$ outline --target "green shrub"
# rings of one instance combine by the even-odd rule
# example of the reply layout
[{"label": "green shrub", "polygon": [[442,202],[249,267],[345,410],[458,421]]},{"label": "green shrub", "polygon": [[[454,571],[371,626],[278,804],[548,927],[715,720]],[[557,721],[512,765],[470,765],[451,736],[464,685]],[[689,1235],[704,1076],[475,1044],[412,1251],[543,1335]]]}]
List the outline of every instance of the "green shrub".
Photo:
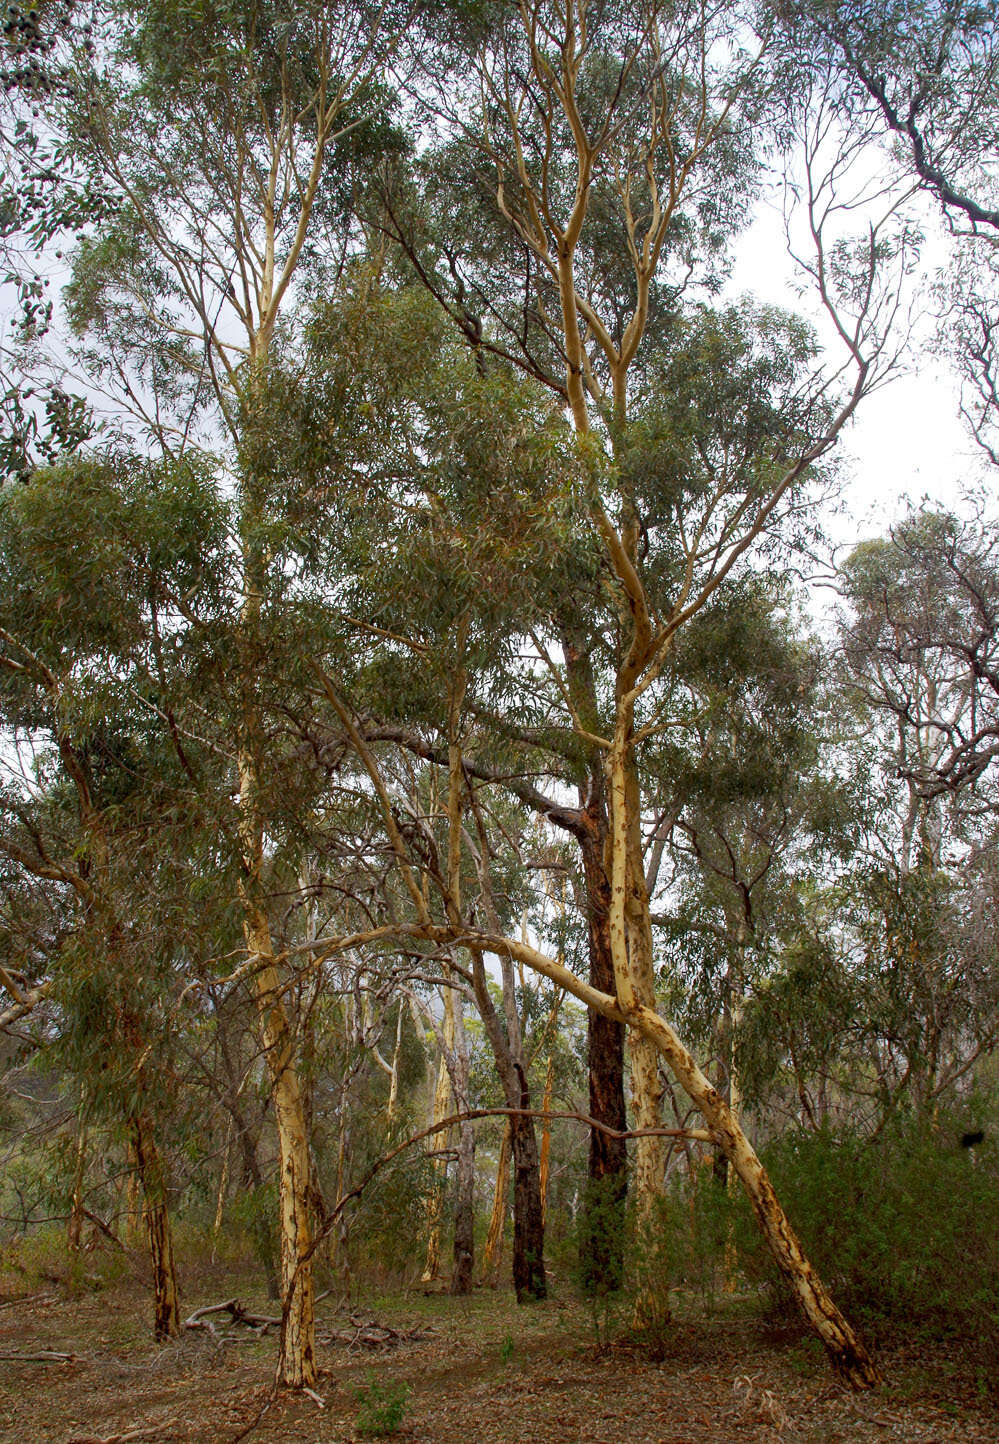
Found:
[{"label": "green shrub", "polygon": [[[967,1115],[932,1121],[912,1116],[897,1119],[873,1141],[845,1129],[787,1135],[766,1149],[765,1161],[779,1195],[801,1237],[807,1253],[837,1301],[848,1314],[888,1329],[923,1330],[999,1340],[999,1158],[994,1127],[974,1149],[960,1146]],[[739,1211],[740,1256],[749,1275],[765,1285],[776,1310],[793,1306],[745,1207]]]},{"label": "green shrub", "polygon": [[356,1388],[353,1393],[358,1406],[355,1426],[358,1434],[367,1437],[380,1437],[389,1436],[399,1431],[404,1422],[408,1406],[409,1386],[403,1382],[379,1381],[373,1370],[369,1372],[367,1385]]}]

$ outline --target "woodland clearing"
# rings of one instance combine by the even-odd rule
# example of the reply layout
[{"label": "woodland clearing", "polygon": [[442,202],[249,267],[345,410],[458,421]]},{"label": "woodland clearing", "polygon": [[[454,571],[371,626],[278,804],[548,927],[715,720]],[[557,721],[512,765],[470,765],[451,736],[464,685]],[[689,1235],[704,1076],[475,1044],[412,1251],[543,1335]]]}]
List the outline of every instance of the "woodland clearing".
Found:
[{"label": "woodland clearing", "polygon": [[[414,1291],[319,1306],[319,1402],[299,1392],[271,1392],[277,1341],[216,1321],[214,1333],[186,1329],[179,1340],[156,1346],[148,1340],[148,1298],[135,1283],[126,1282],[71,1298],[62,1287],[0,1299],[0,1438],[7,1444],[82,1444],[150,1440],[171,1444],[219,1444],[237,1439],[272,1399],[247,1438],[277,1444],[343,1444],[361,1438],[372,1384],[379,1399],[404,1398],[400,1428],[391,1437],[431,1444],[620,1444],[778,1444],[830,1444],[902,1439],[908,1444],[945,1444],[999,1439],[999,1413],[985,1396],[982,1364],[940,1339],[882,1342],[878,1353],[889,1381],[877,1394],[859,1397],[830,1380],[820,1348],[797,1327],[767,1327],[736,1302],[711,1319],[686,1310],[668,1330],[656,1357],[628,1337],[626,1317],[605,1321],[610,1342],[598,1348],[592,1314],[562,1287],[548,1301],[517,1308],[510,1291],[479,1290],[463,1301]],[[69,1352],[68,1362],[18,1362],[11,1355]],[[214,1302],[206,1289],[233,1281],[200,1279],[198,1305]],[[265,1314],[269,1306],[246,1295]]]}]

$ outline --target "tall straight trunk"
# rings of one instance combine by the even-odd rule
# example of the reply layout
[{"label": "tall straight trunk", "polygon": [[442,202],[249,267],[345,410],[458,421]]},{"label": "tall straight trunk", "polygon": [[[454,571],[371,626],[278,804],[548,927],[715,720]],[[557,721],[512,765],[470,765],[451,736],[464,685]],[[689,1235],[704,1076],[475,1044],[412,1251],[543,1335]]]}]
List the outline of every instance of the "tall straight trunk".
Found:
[{"label": "tall straight trunk", "polygon": [[[439,1278],[441,1263],[441,1233],[446,1185],[447,1165],[444,1156],[449,1147],[450,1129],[434,1134],[430,1140],[429,1151],[432,1162],[433,1182],[426,1206],[428,1229],[426,1258],[421,1281],[425,1283],[434,1282]],[[438,1124],[451,1113],[453,1096],[448,1065],[444,1049],[453,1048],[453,1025],[449,997],[451,990],[445,987],[445,1024],[441,1055],[438,1061],[437,1080],[434,1095],[432,1123]]]},{"label": "tall straight trunk", "polygon": [[86,1165],[87,1125],[82,1118],[78,1123],[74,1162],[74,1173],[70,1212],[67,1227],[67,1246],[72,1251],[78,1251],[81,1244],[83,1216],[83,1190]]},{"label": "tall straight trunk", "polygon": [[[453,1260],[451,1294],[459,1296],[470,1294],[473,1285],[474,1257],[475,1134],[472,1123],[468,1119],[459,1125],[454,1216]],[[458,1110],[466,1110],[469,1105],[469,1079],[470,1065],[469,1046],[464,1017],[464,998],[461,992],[451,989],[454,1030],[454,1043],[452,1057],[452,1089]]]},{"label": "tall straight trunk", "polygon": [[[619,699],[614,741],[609,757],[611,888],[610,933],[617,997],[628,1011],[636,1007],[655,1011],[655,985],[650,911],[642,851],[640,794],[632,748],[632,705]],[[665,1183],[665,1138],[648,1134],[636,1140],[634,1189],[636,1205],[636,1322],[660,1328],[670,1311],[664,1300],[659,1266],[661,1215],[658,1205]],[[655,1042],[641,1029],[632,1029],[627,1040],[630,1054],[633,1122],[636,1130],[662,1129],[660,1054]]]},{"label": "tall straight trunk", "polygon": [[[584,1193],[579,1262],[580,1277],[585,1292],[601,1293],[620,1288],[623,1276],[625,1207],[628,1186],[626,1141],[605,1131],[609,1128],[621,1134],[627,1127],[625,1092],[625,1030],[619,1022],[588,1009],[587,1040],[589,1115],[605,1128],[590,1129],[587,1185]],[[582,857],[588,940],[590,985],[601,992],[613,994],[616,987],[610,933],[611,884],[608,869],[608,824],[605,775],[598,749],[589,755],[586,781],[580,788],[581,830],[576,834]],[[571,618],[559,627],[566,663],[568,683],[577,714],[591,731],[599,733],[599,712],[590,658]]]},{"label": "tall straight trunk", "polygon": [[[524,1113],[510,1118],[510,1143],[514,1169],[514,1208],[513,1281],[518,1302],[546,1297],[547,1287],[544,1263],[544,1223],[541,1203],[540,1166],[534,1118]],[[530,1092],[520,1055],[519,1036],[510,1041],[510,1033],[516,1031],[512,972],[509,958],[501,959],[507,1028],[505,1033],[489,994],[481,952],[471,951],[476,1000],[493,1053],[504,1092],[506,1107],[519,1110],[531,1110]]]},{"label": "tall straight trunk", "polygon": [[154,1297],[154,1337],[158,1342],[178,1335],[180,1328],[179,1302],[170,1223],[163,1171],[149,1118],[136,1113],[128,1122],[136,1172],[143,1195],[143,1214],[150,1254]]},{"label": "tall straight trunk", "polygon": [[495,1288],[498,1282],[499,1267],[502,1250],[502,1241],[507,1211],[507,1191],[510,1150],[511,1125],[508,1118],[503,1129],[497,1165],[493,1202],[486,1242],[483,1254],[482,1281]]},{"label": "tall straight trunk", "polygon": [[[583,1289],[589,1293],[603,1293],[620,1288],[623,1279],[625,1208],[628,1182],[626,1141],[599,1128],[590,1129],[588,1175],[584,1196],[579,1265]],[[581,842],[586,897],[591,987],[612,995],[615,990],[614,967],[609,931],[610,885],[605,864],[607,825],[603,776],[598,768],[591,778],[584,814],[587,827]],[[621,1023],[589,1009],[587,1044],[590,1117],[621,1134],[627,1127],[625,1096],[625,1031]]]},{"label": "tall straight trunk", "polygon": [[294,1387],[312,1387],[317,1380],[315,1353],[314,1282],[311,1254],[313,1235],[310,1201],[311,1162],[305,1105],[295,1061],[294,1036],[282,998],[281,981],[273,957],[269,928],[262,909],[248,905],[244,925],[248,951],[260,961],[252,982],[268,1067],[279,1148],[279,1197],[282,1318],[278,1374],[282,1383]]},{"label": "tall straight trunk", "polygon": [[[623,780],[625,817],[623,829],[625,842],[625,896],[623,905],[627,946],[616,960],[619,994],[622,975],[626,980],[625,995],[654,1010],[656,1005],[653,945],[649,898],[645,878],[641,831],[641,795],[631,747],[623,757],[623,778],[614,784],[619,789]],[[662,1096],[659,1052],[651,1041],[633,1031],[630,1040],[633,1113],[635,1129],[655,1129],[663,1127]],[[636,1141],[635,1184],[640,1222],[655,1215],[655,1202],[663,1192],[665,1181],[666,1139],[660,1136],[645,1136]]]},{"label": "tall straight trunk", "polygon": [[264,903],[265,831],[261,794],[264,734],[257,690],[257,673],[263,648],[259,632],[263,592],[264,564],[256,541],[249,541],[257,517],[249,496],[244,498],[244,600],[239,625],[241,710],[237,759],[239,784],[238,823],[242,870],[240,893],[244,939],[249,957],[256,961],[251,984],[268,1069],[279,1148],[279,1201],[282,1319],[278,1371],[279,1382],[292,1387],[312,1387],[316,1381],[311,1199],[312,1172],[306,1102],[298,1070],[295,1033],[288,1016]]}]

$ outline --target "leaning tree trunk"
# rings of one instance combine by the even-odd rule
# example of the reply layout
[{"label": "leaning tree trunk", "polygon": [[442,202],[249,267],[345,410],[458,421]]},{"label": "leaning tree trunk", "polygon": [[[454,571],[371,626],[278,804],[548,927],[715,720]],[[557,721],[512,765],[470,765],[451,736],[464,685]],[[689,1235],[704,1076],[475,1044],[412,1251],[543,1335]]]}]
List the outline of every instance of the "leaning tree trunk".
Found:
[{"label": "leaning tree trunk", "polygon": [[652,1042],[703,1116],[714,1139],[723,1147],[748,1197],[759,1226],[778,1267],[789,1286],[805,1318],[827,1350],[835,1371],[854,1388],[867,1388],[883,1381],[879,1370],[854,1330],[836,1307],[806,1257],[758,1156],[722,1097],[695,1062],[669,1023],[653,1010],[640,1004],[624,1005],[621,1000],[591,988],[561,964],[530,947],[507,937],[479,935],[478,944],[502,957],[514,957],[557,984],[591,1008],[625,1022]]},{"label": "leaning tree trunk", "polygon": [[143,1193],[143,1213],[150,1253],[154,1296],[154,1337],[159,1342],[178,1335],[180,1328],[179,1303],[170,1223],[162,1165],[148,1118],[141,1114],[134,1114],[129,1121],[130,1140],[135,1162],[135,1170]]},{"label": "leaning tree trunk", "polygon": [[635,1026],[657,1047],[704,1118],[741,1181],[757,1221],[778,1266],[806,1318],[826,1348],[836,1372],[853,1387],[864,1388],[882,1382],[882,1375],[862,1342],[835,1305],[805,1255],[760,1160],[730,1108],[708,1080],[668,1023],[653,1011],[642,1007],[632,1013]]}]

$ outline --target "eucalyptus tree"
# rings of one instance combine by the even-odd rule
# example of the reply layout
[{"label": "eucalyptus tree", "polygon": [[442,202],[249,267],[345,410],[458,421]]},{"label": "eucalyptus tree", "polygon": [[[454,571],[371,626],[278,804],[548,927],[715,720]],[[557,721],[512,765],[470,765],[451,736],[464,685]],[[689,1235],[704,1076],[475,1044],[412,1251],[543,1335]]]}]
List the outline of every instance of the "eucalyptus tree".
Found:
[{"label": "eucalyptus tree", "polygon": [[[95,1101],[126,1129],[144,1194],[155,1287],[157,1338],[177,1332],[179,1323],[164,1170],[156,1134],[165,1109],[156,1064],[167,1064],[168,1008],[178,1000],[188,919],[182,900],[186,887],[182,838],[198,818],[184,785],[183,752],[150,716],[148,607],[157,587],[191,591],[192,574],[209,571],[206,553],[155,557],[158,543],[183,520],[195,520],[201,542],[210,542],[219,522],[188,472],[120,463],[78,462],[0,494],[2,719],[12,774],[3,790],[4,828],[0,852],[25,876],[49,883],[66,916],[44,961],[48,988],[58,1012],[59,1051]],[[86,551],[78,545],[81,525],[90,535]],[[135,895],[139,876],[144,878],[141,901]]]},{"label": "eucalyptus tree", "polygon": [[842,591],[848,607],[841,620],[842,655],[849,683],[874,714],[890,719],[897,732],[897,767],[909,790],[909,818],[903,839],[904,866],[912,866],[921,821],[924,832],[935,809],[932,798],[967,791],[971,801],[979,784],[987,788],[999,748],[999,573],[996,563],[998,528],[981,498],[975,515],[963,518],[925,508],[908,513],[884,539],[863,543],[849,556],[842,572]]},{"label": "eucalyptus tree", "polygon": [[888,173],[903,177],[931,200],[931,209],[939,214],[950,242],[950,253],[937,278],[936,300],[942,338],[962,385],[962,412],[975,438],[994,466],[999,458],[996,336],[999,319],[999,44],[993,8],[976,0],[891,0],[886,5],[857,0],[794,0],[774,6],[793,64],[800,65],[803,57],[837,86],[843,123],[851,127],[869,126],[878,164]]},{"label": "eucalyptus tree", "polygon": [[[750,125],[760,122],[759,87],[770,35],[749,54],[738,45],[753,29],[734,6],[706,14],[651,5],[551,7],[526,0],[471,39],[460,60],[478,86],[456,100],[442,83],[432,103],[450,135],[439,174],[464,177],[462,196],[438,183],[431,205],[460,220],[441,259],[402,218],[405,199],[388,198],[390,222],[427,285],[450,313],[488,374],[488,357],[503,356],[549,388],[570,417],[581,475],[575,495],[601,565],[610,645],[605,714],[590,718],[574,698],[554,627],[536,637],[537,656],[546,660],[549,694],[581,741],[601,757],[609,807],[605,866],[615,996],[588,987],[534,948],[491,933],[495,946],[546,972],[611,1018],[633,1023],[632,1078],[639,1127],[638,1184],[646,1204],[660,1187],[658,1055],[662,1052],[735,1165],[800,1300],[840,1366],[859,1383],[877,1376],[868,1356],[811,1278],[743,1131],[655,1008],[652,930],[641,843],[641,749],[664,725],[656,687],[676,637],[764,533],[792,510],[813,464],[828,451],[889,358],[883,330],[895,307],[894,291],[878,278],[881,262],[903,263],[906,248],[889,205],[858,249],[842,239],[833,254],[829,227],[843,212],[849,154],[820,155],[829,133],[829,93],[806,85],[795,118],[806,149],[804,211],[816,252],[811,268],[851,376],[844,388],[819,366],[801,329],[769,373],[763,356],[786,323],[771,315],[747,350],[752,365],[764,365],[769,431],[753,463],[743,465],[744,414],[732,433],[721,428],[692,475],[641,467],[641,400],[664,401],[655,384],[655,342],[678,319],[690,326],[699,313],[683,300],[684,280],[742,213],[742,165],[752,153]],[[417,890],[411,893],[422,928],[437,928]],[[481,225],[485,196],[502,225]]]},{"label": "eucalyptus tree", "polygon": [[[338,504],[353,511],[363,499],[365,517],[344,530],[354,561],[342,590],[343,626],[353,634],[354,666],[323,682],[341,735],[377,761],[379,778],[405,823],[426,886],[458,908],[463,895],[508,929],[525,906],[522,883],[505,874],[522,820],[488,795],[509,776],[499,742],[484,763],[464,765],[466,736],[488,748],[498,735],[476,713],[494,714],[532,607],[540,555],[554,556],[571,524],[563,495],[551,487],[551,465],[560,461],[565,428],[546,400],[505,368],[484,376],[459,342],[443,329],[421,290],[395,291],[383,279],[315,320],[314,338],[355,326],[363,332],[365,359],[350,360],[352,383],[363,390],[362,410],[381,420],[382,439],[369,469],[358,475],[355,494],[343,487]],[[501,1004],[494,1003],[481,950],[471,950],[467,967],[459,966],[453,949],[438,962],[445,987],[464,986],[480,1012],[509,1109],[515,1179],[513,1278],[519,1298],[545,1292],[540,1164],[512,964],[504,961]],[[332,357],[319,355],[314,364],[317,430],[329,404]],[[406,786],[406,771],[416,765],[425,773],[418,786]],[[401,744],[408,759],[400,763],[389,744]],[[503,887],[489,881],[503,867]]]},{"label": "eucalyptus tree", "polygon": [[60,455],[74,450],[93,433],[93,421],[84,399],[67,391],[58,376],[25,377],[24,366],[50,322],[53,314],[52,251],[65,236],[72,235],[104,214],[105,197],[76,167],[72,156],[50,125],[50,108],[55,97],[68,94],[68,64],[75,48],[91,46],[89,23],[74,3],[36,7],[7,5],[0,33],[0,272],[8,300],[14,299],[0,343],[0,477],[26,478],[35,466],[53,462]]},{"label": "eucalyptus tree", "polygon": [[843,682],[875,740],[870,775],[871,804],[861,875],[867,901],[860,945],[872,983],[872,1028],[880,1037],[882,1096],[913,1096],[924,1105],[995,1043],[995,964],[986,939],[994,889],[995,827],[995,653],[997,630],[994,528],[983,514],[966,520],[925,509],[909,513],[884,540],[865,542],[850,555],[841,572],[845,608],[839,621]]},{"label": "eucalyptus tree", "polygon": [[[270,762],[275,653],[296,629],[290,618],[303,563],[290,501],[268,455],[275,425],[269,378],[283,337],[281,317],[301,290],[328,284],[354,246],[349,199],[367,146],[392,144],[382,70],[405,31],[408,7],[357,4],[334,11],[324,4],[288,5],[239,1],[220,5],[109,4],[91,54],[78,56],[69,96],[58,113],[80,164],[113,199],[113,216],[77,248],[68,300],[70,319],[82,339],[80,362],[168,457],[206,446],[225,458],[219,485],[234,497],[226,626],[193,616],[197,644],[211,643],[225,668],[229,694],[209,722],[213,743],[232,759],[236,780],[235,811],[223,822],[220,842],[234,864],[248,960],[245,977],[255,996],[269,1069],[279,1141],[283,1321],[280,1372],[283,1382],[309,1386],[315,1379],[308,1128],[296,1056],[296,1035],[276,954],[270,906],[268,840],[280,827],[272,812],[280,793]],[[182,725],[200,732],[201,716],[189,690]],[[304,636],[291,655],[301,660]]]},{"label": "eucalyptus tree", "polygon": [[799,57],[803,46],[812,48],[815,62],[832,67],[841,82],[844,105],[865,108],[876,117],[883,133],[893,144],[895,156],[939,203],[950,226],[983,235],[999,233],[999,106],[996,99],[999,82],[999,53],[994,12],[978,0],[893,0],[888,5],[860,0],[793,0],[774,6]]}]

